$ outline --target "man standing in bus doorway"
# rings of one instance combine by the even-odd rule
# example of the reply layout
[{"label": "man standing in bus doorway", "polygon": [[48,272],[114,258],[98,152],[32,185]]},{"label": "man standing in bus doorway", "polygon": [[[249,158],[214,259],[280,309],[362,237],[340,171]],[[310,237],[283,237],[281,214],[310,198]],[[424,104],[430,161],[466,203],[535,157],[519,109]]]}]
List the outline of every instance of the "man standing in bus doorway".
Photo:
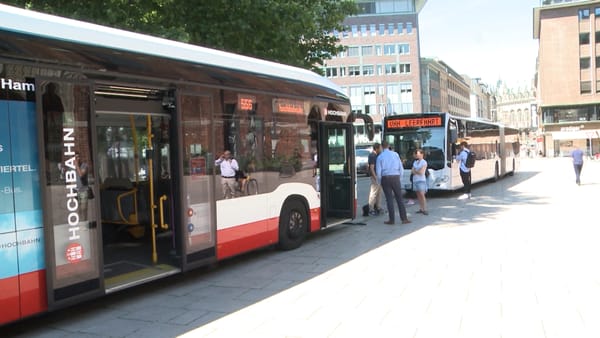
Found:
[{"label": "man standing in bus doorway", "polygon": [[464,186],[464,192],[458,199],[462,200],[463,199],[471,199],[471,174],[470,169],[467,165],[467,159],[469,155],[470,151],[468,148],[468,144],[465,140],[460,143],[460,151],[456,159],[460,162],[459,165],[460,176]]},{"label": "man standing in bus doorway", "polygon": [[384,222],[385,224],[392,225],[395,223],[394,199],[398,206],[402,224],[412,223],[408,219],[405,207],[402,199],[401,178],[403,171],[403,166],[399,155],[395,152],[389,149],[389,144],[385,139],[381,145],[383,149],[377,158],[376,167],[377,179],[381,186],[385,195],[388,210],[389,220]]},{"label": "man standing in bus doorway", "polygon": [[368,159],[369,173],[371,180],[370,186],[370,190],[368,202],[369,208],[369,214],[373,216],[378,215],[383,211],[380,207],[381,203],[381,187],[377,180],[376,165],[376,161],[378,156],[381,151],[381,145],[377,142],[372,145],[373,148],[372,151],[369,155]]},{"label": "man standing in bus doorway", "polygon": [[570,155],[571,156],[573,160],[573,164],[575,172],[576,178],[576,184],[580,186],[580,177],[583,165],[583,160],[584,154],[582,150],[578,147],[575,147],[572,151]]},{"label": "man standing in bus doorway", "polygon": [[222,189],[224,198],[229,199],[233,198],[235,190],[236,182],[236,173],[239,169],[239,166],[236,160],[231,156],[231,152],[227,150],[215,161],[215,165],[220,167]]}]

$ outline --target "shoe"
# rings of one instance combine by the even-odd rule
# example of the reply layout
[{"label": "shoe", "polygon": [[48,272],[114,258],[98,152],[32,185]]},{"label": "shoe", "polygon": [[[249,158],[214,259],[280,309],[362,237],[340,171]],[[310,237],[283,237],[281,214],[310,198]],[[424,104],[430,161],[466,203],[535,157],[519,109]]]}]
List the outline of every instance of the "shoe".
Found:
[{"label": "shoe", "polygon": [[369,212],[369,215],[372,216],[377,216],[379,213],[376,211],[373,210]]},{"label": "shoe", "polygon": [[469,194],[466,194],[466,193],[458,197],[459,200],[461,200],[469,198]]},{"label": "shoe", "polygon": [[415,213],[426,213],[422,210],[419,210]]},{"label": "shoe", "polygon": [[390,220],[386,221],[383,223],[389,225],[394,225],[395,222],[393,221],[388,221]]},{"label": "shoe", "polygon": [[429,212],[425,211],[420,212],[424,215],[428,215],[428,213]]},{"label": "shoe", "polygon": [[407,205],[414,205],[415,204],[414,200],[410,199],[407,201]]},{"label": "shoe", "polygon": [[404,221],[403,219],[402,224],[407,224],[411,223],[411,221],[407,219],[405,220]]}]

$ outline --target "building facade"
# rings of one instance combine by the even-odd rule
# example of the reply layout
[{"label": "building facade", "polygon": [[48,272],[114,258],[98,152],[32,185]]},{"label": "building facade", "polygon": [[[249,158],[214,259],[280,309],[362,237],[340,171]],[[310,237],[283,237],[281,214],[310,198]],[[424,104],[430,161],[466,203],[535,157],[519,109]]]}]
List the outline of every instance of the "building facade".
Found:
[{"label": "building facade", "polygon": [[470,86],[465,79],[445,63],[441,60],[426,58],[421,58],[421,76],[422,112],[448,112],[457,116],[470,117]]},{"label": "building facade", "polygon": [[544,137],[544,155],[549,156],[567,156],[576,146],[590,154],[600,154],[600,1],[555,1],[545,0],[540,7],[534,8],[533,23],[533,37],[539,41],[538,63],[536,87],[541,125]]},{"label": "building facade", "polygon": [[346,51],[324,63],[324,74],[347,91],[351,101],[353,111],[372,115],[374,121],[380,121],[387,115],[421,112],[420,64],[418,14],[425,4],[427,0],[375,0],[371,1],[359,0],[358,4],[362,12],[356,16],[348,17],[344,22],[347,30],[343,32],[335,32],[341,44],[347,47]]}]

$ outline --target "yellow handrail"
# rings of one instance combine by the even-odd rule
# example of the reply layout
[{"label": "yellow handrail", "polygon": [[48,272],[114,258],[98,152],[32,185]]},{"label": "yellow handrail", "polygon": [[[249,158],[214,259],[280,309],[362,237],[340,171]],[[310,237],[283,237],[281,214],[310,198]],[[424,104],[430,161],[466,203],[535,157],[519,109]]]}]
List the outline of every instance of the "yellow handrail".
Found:
[{"label": "yellow handrail", "polygon": [[164,212],[163,203],[167,200],[167,196],[166,195],[162,195],[160,198],[159,207],[160,218],[161,224],[161,228],[166,230],[169,226],[168,223],[165,223],[164,218]]}]

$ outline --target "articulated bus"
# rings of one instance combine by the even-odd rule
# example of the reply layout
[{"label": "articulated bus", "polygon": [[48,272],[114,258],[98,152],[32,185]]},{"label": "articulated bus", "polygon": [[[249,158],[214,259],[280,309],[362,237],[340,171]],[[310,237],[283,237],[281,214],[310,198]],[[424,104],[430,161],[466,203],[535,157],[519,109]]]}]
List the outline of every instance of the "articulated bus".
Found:
[{"label": "articulated bus", "polygon": [[[329,80],[306,70],[186,44],[0,5],[0,291],[0,325],[202,266],[273,244],[287,250],[300,246],[308,233],[353,219],[356,212],[356,174],[354,168],[353,117],[347,95]],[[225,150],[230,150],[253,189],[245,189],[242,181],[232,186],[233,198],[224,198],[220,169],[215,162]]]},{"label": "articulated bus", "polygon": [[496,180],[506,175],[513,175],[518,168],[518,160],[520,148],[519,133],[517,129],[505,127],[499,124],[470,118],[459,117],[446,113],[426,113],[419,114],[388,116],[384,118],[384,138],[401,157],[405,171],[402,180],[402,187],[411,191],[410,172],[412,167],[414,150],[419,148],[423,149],[428,166],[429,175],[428,184],[430,190],[456,190],[463,187],[459,171],[459,163],[456,159],[461,141],[467,141],[470,150],[474,151],[477,156],[475,167],[471,168],[473,184],[487,180]]}]

